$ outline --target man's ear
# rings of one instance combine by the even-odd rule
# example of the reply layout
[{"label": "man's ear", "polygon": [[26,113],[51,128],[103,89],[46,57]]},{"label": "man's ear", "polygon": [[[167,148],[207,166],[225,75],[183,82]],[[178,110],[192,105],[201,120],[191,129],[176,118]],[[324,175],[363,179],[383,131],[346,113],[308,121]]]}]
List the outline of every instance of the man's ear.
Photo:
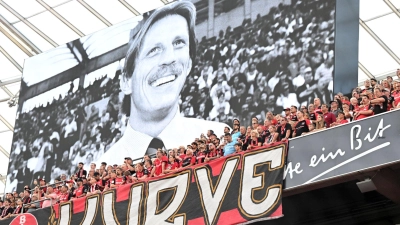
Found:
[{"label": "man's ear", "polygon": [[122,91],[125,95],[130,95],[132,92],[132,82],[131,78],[128,78],[124,75],[122,75],[120,79],[120,87]]}]

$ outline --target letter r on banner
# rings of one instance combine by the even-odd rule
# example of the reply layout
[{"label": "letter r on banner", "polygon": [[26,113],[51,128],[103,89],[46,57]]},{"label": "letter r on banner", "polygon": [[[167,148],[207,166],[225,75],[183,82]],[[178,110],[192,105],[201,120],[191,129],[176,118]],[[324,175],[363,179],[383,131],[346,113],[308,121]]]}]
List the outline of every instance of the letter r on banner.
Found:
[{"label": "letter r on banner", "polygon": [[[267,151],[263,149],[259,151],[254,151],[244,154],[243,159],[242,172],[241,189],[239,195],[239,208],[243,214],[250,218],[263,216],[269,212],[279,202],[282,191],[282,184],[275,184],[268,187],[265,187],[266,176],[265,171],[257,174],[256,171],[257,167],[268,163],[268,170],[271,171],[278,169],[283,168],[284,164],[284,153],[286,148],[285,145],[280,145],[275,148]],[[259,190],[263,190],[266,188],[266,192],[264,196],[261,200],[256,200],[254,197],[254,191]]]},{"label": "letter r on banner", "polygon": [[[151,225],[158,224],[156,225],[166,224],[170,225],[172,223],[176,225],[182,224],[186,224],[186,214],[176,214],[180,208],[184,201],[187,195],[191,176],[191,170],[187,170],[182,172],[181,172],[165,178],[160,178],[160,180],[152,181],[148,183],[148,193],[147,204],[144,211],[147,212],[145,220],[145,225]],[[168,190],[173,190],[173,194],[171,198],[167,204],[160,210],[160,201],[159,197],[161,193]]]}]

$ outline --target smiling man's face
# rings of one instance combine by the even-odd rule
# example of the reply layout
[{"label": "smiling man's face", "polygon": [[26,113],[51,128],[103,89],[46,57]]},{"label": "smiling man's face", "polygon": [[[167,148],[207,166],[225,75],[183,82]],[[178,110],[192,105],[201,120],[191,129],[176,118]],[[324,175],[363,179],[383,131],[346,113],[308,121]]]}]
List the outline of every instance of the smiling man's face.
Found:
[{"label": "smiling man's face", "polygon": [[135,69],[132,75],[132,97],[133,107],[137,110],[143,113],[149,113],[157,111],[164,110],[177,106],[179,95],[185,82],[186,78],[190,71],[192,64],[189,52],[189,38],[188,25],[186,19],[179,15],[171,15],[163,18],[154,23],[149,29],[144,38],[143,44],[139,52],[135,65]]}]

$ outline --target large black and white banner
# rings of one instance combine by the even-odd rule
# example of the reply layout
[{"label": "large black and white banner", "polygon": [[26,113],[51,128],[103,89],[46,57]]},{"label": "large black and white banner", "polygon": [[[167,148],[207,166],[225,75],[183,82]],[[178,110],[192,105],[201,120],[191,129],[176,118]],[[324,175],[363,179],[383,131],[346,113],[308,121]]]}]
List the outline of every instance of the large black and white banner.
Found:
[{"label": "large black and white banner", "polygon": [[288,189],[307,184],[372,168],[395,162],[400,160],[400,152],[397,150],[400,145],[400,110],[395,110],[358,121],[329,129],[324,131],[293,139],[289,142],[287,166],[285,173],[285,188]]},{"label": "large black and white banner", "polygon": [[133,18],[26,60],[24,67],[18,112],[5,192],[20,191],[25,184],[31,184],[40,177],[51,183],[61,174],[71,175],[79,162],[83,162],[87,169],[92,162],[122,163],[124,157],[140,158],[147,153],[153,138],[161,139],[166,150],[189,144],[208,130],[213,130],[218,136],[222,134],[225,126],[232,124],[233,118],[238,118],[244,126],[250,125],[252,116],[264,120],[266,112],[281,113],[283,108],[303,105],[317,97],[327,103],[332,97],[335,24],[335,1],[329,0],[311,1],[267,0],[237,1],[215,1],[215,6],[208,6],[208,1],[181,1],[169,4],[149,13]]}]

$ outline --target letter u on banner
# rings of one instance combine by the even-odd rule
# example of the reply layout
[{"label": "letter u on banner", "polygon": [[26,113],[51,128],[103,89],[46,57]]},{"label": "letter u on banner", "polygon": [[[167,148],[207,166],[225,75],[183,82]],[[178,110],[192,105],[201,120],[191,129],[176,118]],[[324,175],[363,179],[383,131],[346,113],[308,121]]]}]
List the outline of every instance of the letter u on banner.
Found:
[{"label": "letter u on banner", "polygon": [[284,153],[286,149],[286,145],[280,145],[275,148],[268,150],[263,149],[250,152],[244,154],[243,157],[242,174],[241,185],[238,202],[239,208],[244,215],[250,218],[260,217],[270,212],[280,200],[282,192],[282,184],[276,184],[268,187],[264,197],[260,200],[256,200],[254,197],[254,191],[257,190],[264,189],[266,176],[265,172],[257,174],[256,172],[256,168],[264,164],[268,164],[268,170],[271,171],[278,169],[283,168],[284,164]]}]

